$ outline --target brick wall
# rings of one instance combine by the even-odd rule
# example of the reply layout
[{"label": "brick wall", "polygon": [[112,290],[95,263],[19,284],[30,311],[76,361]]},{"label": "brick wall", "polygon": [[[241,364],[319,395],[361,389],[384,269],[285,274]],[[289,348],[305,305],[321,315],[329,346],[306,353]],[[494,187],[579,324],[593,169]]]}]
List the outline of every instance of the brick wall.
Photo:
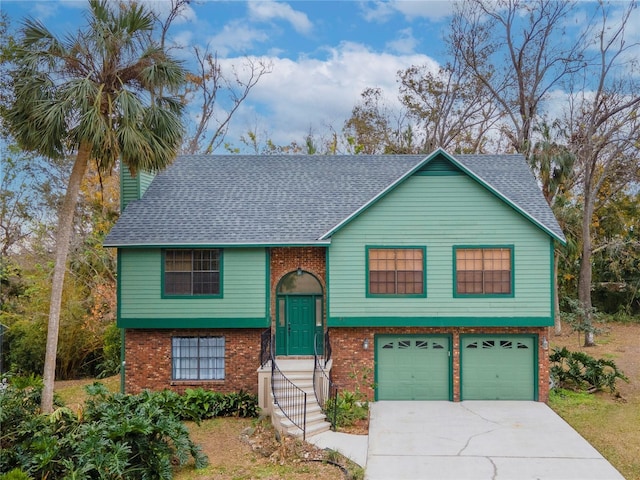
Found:
[{"label": "brick wall", "polygon": [[[130,329],[125,332],[126,361],[125,368],[125,392],[135,394],[145,389],[156,390],[170,389],[182,394],[186,389],[200,387],[226,393],[242,390],[257,394],[257,371],[259,364],[261,329],[186,329],[154,330]],[[172,380],[171,336],[225,336],[225,380],[196,381]]]},{"label": "brick wall", "polygon": [[[325,303],[326,301],[326,249],[323,247],[276,247],[270,249],[270,260],[271,304],[270,308],[272,325],[275,329],[276,295],[277,286],[283,276],[299,268],[312,274],[319,280],[325,293]],[[323,309],[326,313],[326,303]]]},{"label": "brick wall", "polygon": [[[531,334],[549,338],[548,327],[517,328],[513,327],[477,328],[471,327],[457,328],[397,327],[382,328],[376,327],[362,327],[358,328],[330,328],[330,334],[332,349],[333,366],[331,374],[334,381],[340,384],[342,389],[353,390],[361,383],[359,387],[361,391],[365,392],[372,401],[374,397],[374,390],[369,386],[373,384],[375,341],[374,335],[395,334],[452,334],[453,376],[453,401],[460,401],[460,334]],[[544,402],[548,401],[549,391],[549,363],[548,350],[544,350],[538,341],[538,400]],[[362,372],[370,372],[370,377],[366,382],[362,382]],[[369,348],[365,351],[363,344],[365,339],[369,339]]]}]

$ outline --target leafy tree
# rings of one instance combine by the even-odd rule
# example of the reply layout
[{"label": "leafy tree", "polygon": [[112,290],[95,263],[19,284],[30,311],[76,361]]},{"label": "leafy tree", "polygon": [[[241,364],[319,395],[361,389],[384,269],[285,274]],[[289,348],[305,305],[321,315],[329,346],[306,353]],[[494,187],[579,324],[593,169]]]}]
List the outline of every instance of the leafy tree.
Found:
[{"label": "leafy tree", "polygon": [[454,58],[452,63],[440,68],[437,72],[433,72],[429,66],[412,66],[398,73],[400,85],[400,99],[420,128],[422,151],[431,152],[440,147],[458,152],[471,153],[479,153],[485,150],[490,140],[487,134],[500,118],[496,106],[483,83],[473,76],[467,68]]},{"label": "leafy tree", "polygon": [[366,88],[361,94],[361,100],[353,108],[350,118],[344,122],[343,133],[350,152],[357,154],[372,154],[413,153],[418,147],[414,143],[413,129],[405,123],[406,115],[401,112],[396,114],[386,105],[382,90],[378,88]]},{"label": "leafy tree", "polygon": [[[565,205],[573,181],[573,169],[575,158],[566,145],[553,139],[552,126],[544,123],[537,128],[542,138],[534,145],[530,161],[531,166],[541,185],[542,192],[549,205],[553,209],[560,224],[565,230],[568,211],[559,205]],[[556,336],[561,334],[561,325],[558,281],[559,267],[561,256],[561,245],[556,245],[554,261],[554,328]],[[573,239],[568,238],[569,245]]]},{"label": "leafy tree", "polygon": [[[578,184],[576,188],[583,205],[582,230],[581,235],[582,245],[579,280],[579,297],[582,312],[586,312],[583,320],[586,327],[592,324],[591,312],[592,308],[592,260],[593,248],[592,225],[595,216],[611,196],[598,197],[607,182],[610,194],[614,194],[624,188],[632,181],[640,179],[639,147],[638,140],[640,133],[640,64],[633,52],[640,46],[640,42],[629,42],[627,29],[631,27],[630,18],[636,6],[634,2],[630,2],[621,12],[614,6],[602,3],[598,5],[599,22],[593,22],[593,42],[590,46],[595,53],[586,62],[586,67],[573,77],[568,111],[565,120],[567,130],[571,132],[569,145],[576,158]],[[585,345],[590,346],[595,344],[593,331],[585,327]]]},{"label": "leafy tree", "polygon": [[51,412],[63,285],[76,205],[82,180],[90,162],[94,162],[101,173],[112,170],[119,159],[133,174],[142,169],[151,171],[164,168],[174,159],[181,142],[183,131],[180,116],[182,105],[176,98],[163,95],[164,89],[171,91],[184,82],[184,69],[151,39],[155,18],[142,6],[134,3],[112,6],[105,0],[89,0],[88,25],[74,35],[61,39],[52,34],[41,22],[31,19],[24,22],[17,44],[14,72],[13,103],[7,114],[7,120],[16,139],[22,148],[51,159],[74,157],[64,202],[59,212],[56,239],[56,250],[49,315],[42,406],[44,412]]},{"label": "leafy tree", "polygon": [[512,149],[528,157],[533,144],[532,140],[534,127],[539,120],[543,103],[550,92],[563,78],[582,67],[582,40],[569,41],[564,31],[568,15],[572,12],[574,2],[550,0],[468,0],[457,4],[448,41],[451,55],[475,77],[476,81],[482,83],[506,120],[501,132],[509,139]]},{"label": "leafy tree", "polygon": [[[186,154],[211,153],[224,144],[232,117],[264,75],[269,74],[272,70],[272,63],[256,58],[247,56],[241,66],[235,65],[226,68],[219,60],[216,52],[212,52],[209,47],[203,48],[194,46],[189,49],[195,61],[195,68],[187,72],[184,84],[179,93],[179,97],[183,103],[197,108],[197,115],[186,118],[187,130],[181,150],[181,152]],[[160,33],[159,43],[163,48],[184,48],[175,46],[168,47],[168,36],[172,23],[178,18],[184,16],[194,3],[190,0],[170,0],[170,9],[165,18],[155,14]]]}]

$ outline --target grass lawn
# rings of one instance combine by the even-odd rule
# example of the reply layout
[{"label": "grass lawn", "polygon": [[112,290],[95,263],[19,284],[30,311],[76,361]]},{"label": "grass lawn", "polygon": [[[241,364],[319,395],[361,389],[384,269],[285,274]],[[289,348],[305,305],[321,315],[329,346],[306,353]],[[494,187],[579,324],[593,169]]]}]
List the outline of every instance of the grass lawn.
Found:
[{"label": "grass lawn", "polygon": [[603,392],[594,394],[569,392],[564,390],[552,393],[549,403],[550,407],[555,411],[589,442],[628,480],[640,480],[640,325],[636,324],[629,325],[609,323],[604,326],[608,332],[596,338],[597,347],[582,347],[575,334],[552,338],[552,346],[559,347],[564,346],[573,351],[583,351],[596,358],[604,358],[613,360],[629,379],[629,383],[618,382],[618,396]]}]

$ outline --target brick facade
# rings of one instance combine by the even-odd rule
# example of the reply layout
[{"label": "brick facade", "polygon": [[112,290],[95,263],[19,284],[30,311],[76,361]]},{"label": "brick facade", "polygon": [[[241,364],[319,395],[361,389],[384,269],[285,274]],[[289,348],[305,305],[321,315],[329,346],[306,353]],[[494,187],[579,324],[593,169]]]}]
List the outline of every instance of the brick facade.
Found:
[{"label": "brick facade", "polygon": [[[243,390],[257,394],[257,370],[260,364],[260,329],[174,329],[160,330],[126,329],[125,336],[126,361],[125,366],[125,392],[135,394],[145,389],[156,390],[170,389],[182,394],[186,389],[199,387],[225,393]],[[172,380],[171,340],[172,336],[225,336],[225,380],[198,381]]]},{"label": "brick facade", "polygon": [[323,311],[326,312],[326,249],[322,247],[275,247],[270,249],[270,293],[271,303],[270,307],[272,327],[275,328],[276,296],[276,290],[279,283],[283,276],[299,268],[314,275],[320,282],[325,293]]},{"label": "brick facade", "polygon": [[[258,388],[257,370],[259,366],[261,329],[179,329],[157,330],[128,329],[125,335],[126,362],[125,371],[125,392],[137,393],[144,389],[158,390],[169,389],[181,393],[188,388],[202,387],[222,392],[229,392],[243,390],[256,393]],[[370,399],[374,399],[374,391],[370,386],[374,381],[375,335],[398,334],[448,334],[452,336],[453,374],[453,401],[460,401],[460,334],[537,334],[538,339],[549,338],[548,327],[478,327],[443,328],[425,327],[370,327],[344,328],[330,328],[333,357],[332,377],[342,389],[353,390],[358,386]],[[221,335],[225,337],[225,380],[213,381],[172,381],[171,362],[171,336],[200,336]],[[314,275],[320,282],[325,293],[324,313],[326,310],[326,249],[322,247],[278,247],[270,249],[270,312],[272,329],[275,329],[276,293],[277,285],[285,275],[300,268]],[[547,402],[549,393],[549,355],[538,340],[538,401]],[[362,372],[370,372],[369,378],[362,384]],[[366,351],[362,345],[365,339],[369,339],[369,347]]]},{"label": "brick facade", "polygon": [[[356,328],[330,328],[330,334],[332,349],[333,366],[331,372],[333,380],[339,384],[342,390],[355,390],[357,381],[363,383],[358,387],[369,396],[370,401],[374,399],[374,391],[370,386],[373,382],[375,348],[374,335],[399,334],[448,334],[452,335],[453,375],[453,401],[460,401],[460,335],[469,334],[535,334],[540,340],[544,337],[549,338],[548,327],[532,327],[528,328],[506,327],[487,327],[477,328],[471,327],[449,328],[415,327],[360,327]],[[538,401],[547,402],[549,394],[549,359],[548,350],[544,350],[539,340],[538,345]],[[361,381],[363,372],[369,372],[370,376],[365,383]],[[365,338],[369,340],[369,347],[366,351],[363,346]]]}]

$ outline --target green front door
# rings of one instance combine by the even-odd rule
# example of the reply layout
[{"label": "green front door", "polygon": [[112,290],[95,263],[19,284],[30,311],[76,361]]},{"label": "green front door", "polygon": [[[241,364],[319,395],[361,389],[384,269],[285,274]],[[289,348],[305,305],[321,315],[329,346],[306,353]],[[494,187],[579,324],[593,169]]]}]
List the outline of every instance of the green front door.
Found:
[{"label": "green front door", "polygon": [[316,334],[319,334],[319,345],[322,346],[322,314],[321,305],[322,297],[314,295],[288,295],[279,297],[276,328],[276,355],[314,355],[314,341]]},{"label": "green front door", "polygon": [[287,345],[287,355],[313,355],[314,351],[313,346],[315,330],[315,300],[314,296],[287,296],[287,316],[288,320]]},{"label": "green front door", "polygon": [[388,335],[376,337],[376,400],[451,400],[451,395],[450,383],[451,379],[451,342],[449,336],[415,335]]},{"label": "green front door", "polygon": [[517,335],[506,336],[496,335],[481,336],[477,335],[462,335],[460,345],[461,381],[461,400],[536,400],[537,369],[536,354],[536,337],[531,336]]},{"label": "green front door", "polygon": [[276,355],[301,355],[306,356],[315,354],[314,340],[318,334],[318,353],[322,353],[323,311],[323,301],[322,286],[316,277],[309,273],[299,269],[284,276],[280,281],[277,288],[276,327]]}]

